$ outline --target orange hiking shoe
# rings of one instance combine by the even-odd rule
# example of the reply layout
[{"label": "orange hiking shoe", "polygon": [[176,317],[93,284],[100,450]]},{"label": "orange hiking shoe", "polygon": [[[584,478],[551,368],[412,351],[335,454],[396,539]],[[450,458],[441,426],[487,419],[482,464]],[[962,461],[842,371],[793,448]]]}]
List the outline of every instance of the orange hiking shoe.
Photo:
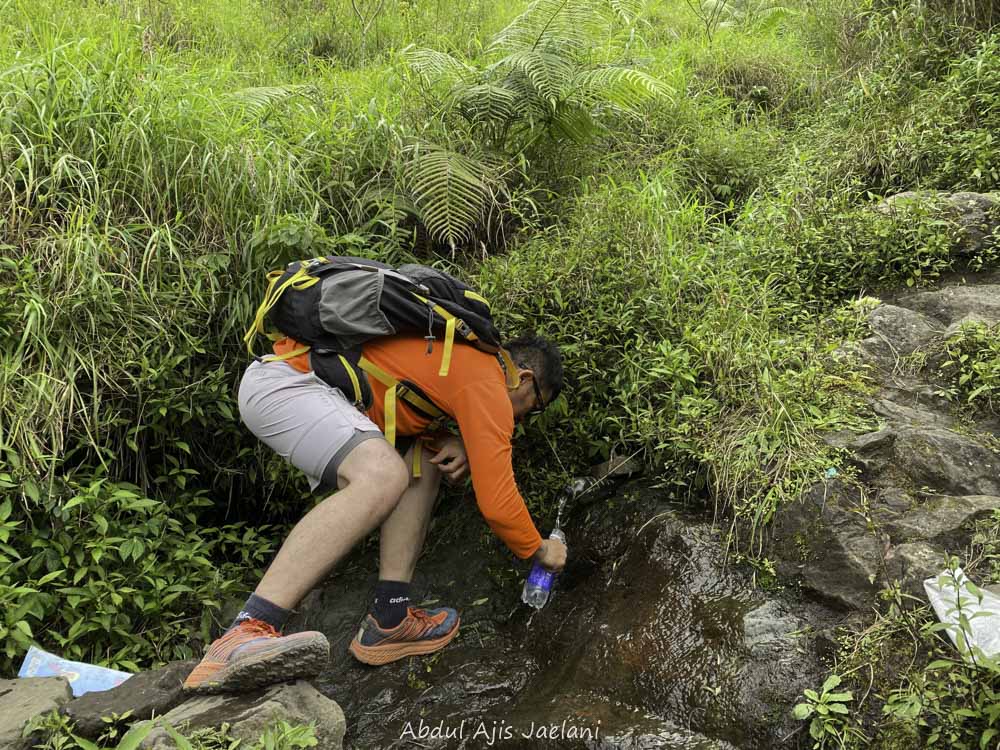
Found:
[{"label": "orange hiking shoe", "polygon": [[248,690],[283,681],[316,675],[329,662],[329,644],[325,636],[318,632],[302,632],[282,637],[274,627],[260,620],[250,619],[241,622],[211,644],[204,658],[189,675],[183,685],[184,691],[204,694]]},{"label": "orange hiking shoe", "polygon": [[357,635],[347,649],[358,660],[367,664],[380,665],[409,656],[432,653],[441,649],[449,643],[457,633],[460,619],[456,611],[450,608],[441,608],[430,610],[407,607],[407,616],[394,628],[382,629],[371,614],[367,615]]}]

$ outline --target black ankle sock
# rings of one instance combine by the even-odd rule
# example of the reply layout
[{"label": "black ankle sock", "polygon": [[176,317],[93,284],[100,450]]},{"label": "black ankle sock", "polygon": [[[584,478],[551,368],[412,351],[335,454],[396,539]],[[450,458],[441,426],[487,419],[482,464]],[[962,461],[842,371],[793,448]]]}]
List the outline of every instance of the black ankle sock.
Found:
[{"label": "black ankle sock", "polygon": [[231,628],[248,619],[255,619],[266,622],[279,631],[284,627],[292,612],[281,607],[264,598],[252,593],[230,626]]},{"label": "black ankle sock", "polygon": [[406,617],[410,599],[410,582],[379,580],[376,585],[374,603],[372,612],[380,627],[388,629],[395,627]]}]

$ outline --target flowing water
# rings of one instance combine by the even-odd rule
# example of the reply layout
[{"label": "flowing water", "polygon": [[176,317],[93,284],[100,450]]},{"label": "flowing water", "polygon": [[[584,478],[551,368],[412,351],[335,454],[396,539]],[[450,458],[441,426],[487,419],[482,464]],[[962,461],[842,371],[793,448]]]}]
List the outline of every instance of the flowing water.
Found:
[{"label": "flowing water", "polygon": [[[596,502],[573,504],[565,494],[557,514],[571,536],[570,558],[554,597],[542,611],[533,612],[518,599],[524,571],[492,540],[486,553],[480,541],[483,526],[472,508],[457,507],[438,519],[414,582],[419,604],[456,606],[463,618],[459,636],[441,653],[374,668],[355,663],[346,653],[375,582],[375,550],[359,553],[321,590],[309,596],[297,625],[326,631],[334,648],[334,667],[318,681],[320,689],[340,703],[348,719],[347,748],[455,747],[661,748],[665,749],[768,748],[787,746],[789,702],[820,673],[811,643],[787,634],[802,627],[802,603],[768,600],[752,588],[746,575],[723,564],[718,535],[708,524],[658,500],[658,491],[637,487],[629,499],[624,491]],[[821,621],[823,612],[810,612],[809,622]]]}]

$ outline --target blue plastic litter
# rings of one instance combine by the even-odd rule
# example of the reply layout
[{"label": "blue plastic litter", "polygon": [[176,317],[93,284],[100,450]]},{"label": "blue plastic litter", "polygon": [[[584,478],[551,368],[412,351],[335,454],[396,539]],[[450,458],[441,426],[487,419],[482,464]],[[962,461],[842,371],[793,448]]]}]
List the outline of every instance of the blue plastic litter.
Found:
[{"label": "blue plastic litter", "polygon": [[18,678],[64,676],[68,681],[74,696],[78,697],[86,693],[104,691],[116,687],[133,675],[128,673],[84,663],[67,660],[32,646],[27,653],[18,673]]}]

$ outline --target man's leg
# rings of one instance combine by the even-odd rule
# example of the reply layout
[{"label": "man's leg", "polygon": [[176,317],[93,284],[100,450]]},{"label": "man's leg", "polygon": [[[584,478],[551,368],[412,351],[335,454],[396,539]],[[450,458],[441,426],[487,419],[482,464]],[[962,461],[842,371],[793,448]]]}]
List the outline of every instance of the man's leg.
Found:
[{"label": "man's leg", "polygon": [[284,609],[293,609],[308,592],[326,576],[337,562],[359,541],[381,523],[405,499],[411,488],[407,488],[408,473],[400,458],[388,443],[379,438],[362,442],[349,453],[338,469],[338,480],[342,488],[315,507],[293,528],[254,593]]},{"label": "man's leg", "polygon": [[[360,632],[350,644],[349,651],[362,662],[377,665],[413,655],[432,653],[446,646],[458,632],[459,618],[456,610],[445,607],[426,611],[410,607],[410,582],[425,540],[440,484],[440,470],[428,461],[432,452],[423,450],[420,479],[410,477],[410,484],[393,510],[382,524],[380,531],[380,565],[373,614],[366,617]],[[406,458],[406,467],[412,467],[412,447]]]},{"label": "man's leg", "polygon": [[412,447],[405,457],[409,475],[409,484],[396,506],[383,522],[380,531],[380,553],[379,578],[383,580],[410,582],[427,533],[440,485],[441,474],[437,467],[429,462],[432,451],[422,450],[421,478],[412,478]]},{"label": "man's leg", "polygon": [[329,659],[329,643],[322,633],[304,632],[282,637],[266,615],[273,614],[282,620],[312,587],[321,581],[355,543],[381,523],[399,500],[407,485],[406,467],[396,452],[381,438],[365,440],[352,448],[337,467],[338,483],[344,488],[322,501],[295,525],[246,607],[254,611],[241,613],[238,623],[212,644],[203,660],[187,678],[183,687],[188,691],[209,692],[247,689],[317,672]]}]

